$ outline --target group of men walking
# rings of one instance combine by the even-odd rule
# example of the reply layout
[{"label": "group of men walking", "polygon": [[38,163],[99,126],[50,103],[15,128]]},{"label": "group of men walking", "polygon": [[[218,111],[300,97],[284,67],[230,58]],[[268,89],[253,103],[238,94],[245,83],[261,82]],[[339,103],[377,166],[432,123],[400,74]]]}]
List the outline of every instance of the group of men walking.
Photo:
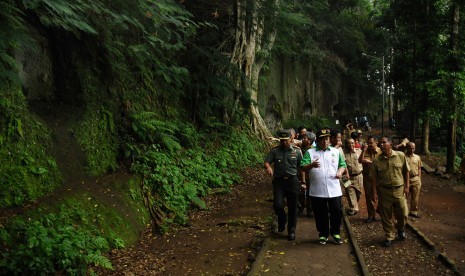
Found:
[{"label": "group of men walking", "polygon": [[[331,236],[335,244],[342,244],[341,232],[343,209],[342,198],[344,189],[347,200],[346,214],[350,216],[359,213],[359,201],[364,192],[367,211],[366,223],[374,222],[378,212],[385,233],[384,246],[389,247],[397,235],[399,240],[405,240],[405,226],[409,215],[418,218],[418,201],[421,185],[421,158],[415,154],[415,144],[404,140],[401,144],[393,146],[389,137],[384,136],[378,141],[377,137],[371,135],[364,141],[361,133],[348,126],[345,134],[345,150],[342,149],[342,135],[340,131],[324,128],[314,132],[308,131],[303,127],[299,127],[298,137],[292,129],[279,130],[279,145],[270,150],[265,159],[265,167],[268,173],[273,176],[273,206],[278,219],[278,232],[285,231],[287,222],[288,240],[294,240],[298,214],[303,213],[303,209],[307,208],[307,216],[314,217],[320,244],[326,244]],[[411,198],[410,211],[407,202],[409,194]],[[288,214],[284,210],[287,202]]]}]

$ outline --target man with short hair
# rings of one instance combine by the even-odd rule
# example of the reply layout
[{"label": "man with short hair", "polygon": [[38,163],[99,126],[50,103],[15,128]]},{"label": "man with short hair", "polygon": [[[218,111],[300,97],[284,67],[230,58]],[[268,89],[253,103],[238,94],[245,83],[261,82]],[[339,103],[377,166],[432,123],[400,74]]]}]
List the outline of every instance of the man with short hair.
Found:
[{"label": "man with short hair", "polygon": [[[341,156],[344,160],[345,162],[345,157],[343,148],[342,147],[342,135],[340,131],[338,130],[334,130],[334,129],[330,131],[330,145],[334,148],[335,148],[340,152]],[[343,174],[348,180],[350,178],[349,173],[346,169]]]},{"label": "man with short hair", "polygon": [[362,147],[362,151],[359,160],[363,167],[363,186],[364,190],[367,209],[368,217],[364,221],[368,223],[376,221],[376,216],[377,200],[376,189],[373,188],[372,181],[371,177],[369,175],[370,169],[373,161],[381,152],[377,145],[377,140],[375,136],[369,136],[367,140],[367,144]]},{"label": "man with short hair", "polygon": [[291,129],[287,129],[291,132],[290,144],[294,146],[295,147],[299,147],[300,149],[301,144],[301,140],[298,139],[298,132],[297,134],[294,128],[289,128]]},{"label": "man with short hair", "polygon": [[299,126],[297,131],[298,133],[298,140],[302,140],[305,136],[306,132],[307,134],[307,129],[303,126]]},{"label": "man with short hair", "polygon": [[359,202],[362,193],[363,179],[363,175],[362,173],[363,169],[362,164],[358,161],[361,154],[361,150],[356,148],[354,140],[350,138],[346,140],[346,145],[344,153],[348,172],[350,177],[351,185],[345,188],[349,209],[346,214],[350,216],[357,214],[359,210],[358,202]]},{"label": "man with short hair", "polygon": [[[383,244],[385,247],[389,247],[395,238],[395,231],[397,228],[397,233],[400,240],[405,240],[405,227],[408,217],[408,208],[406,198],[409,192],[409,173],[410,169],[405,154],[402,152],[393,150],[391,142],[387,136],[381,137],[380,144],[382,154],[378,155],[374,160],[369,174],[373,181],[373,189],[377,189],[378,193],[379,205],[378,207],[380,214],[385,235],[385,240]],[[395,224],[392,219],[393,214],[396,221]]]},{"label": "man with short hair", "polygon": [[330,146],[330,129],[323,129],[316,132],[317,147],[307,150],[302,160],[301,166],[304,171],[308,171],[310,183],[310,194],[317,230],[319,233],[319,240],[320,244],[326,244],[331,234],[336,244],[342,244],[343,242],[340,236],[340,229],[342,221],[342,191],[339,179],[341,179],[346,166],[344,159],[338,150]]},{"label": "man with short hair", "polygon": [[409,188],[410,208],[409,216],[415,217],[416,218],[420,218],[420,215],[418,213],[418,204],[421,187],[421,170],[422,164],[420,156],[414,153],[415,151],[415,143],[409,141],[406,145],[406,157],[410,167],[410,184]]},{"label": "man with short hair", "polygon": [[330,142],[331,146],[339,150],[342,155],[345,153],[343,153],[342,144],[342,136],[340,131],[334,129],[330,131]]},{"label": "man with short hair", "polygon": [[[302,158],[302,154],[299,148],[294,147],[291,143],[291,130],[280,130],[279,135],[280,145],[270,150],[266,156],[264,165],[267,172],[273,176],[273,206],[278,219],[278,232],[283,232],[285,229],[287,221],[288,236],[288,240],[295,240],[295,233],[297,221],[297,217],[298,195],[300,190],[299,175],[299,170]],[[284,198],[286,198],[288,210],[288,216],[287,218],[284,206]],[[271,165],[274,164],[274,172]]]}]

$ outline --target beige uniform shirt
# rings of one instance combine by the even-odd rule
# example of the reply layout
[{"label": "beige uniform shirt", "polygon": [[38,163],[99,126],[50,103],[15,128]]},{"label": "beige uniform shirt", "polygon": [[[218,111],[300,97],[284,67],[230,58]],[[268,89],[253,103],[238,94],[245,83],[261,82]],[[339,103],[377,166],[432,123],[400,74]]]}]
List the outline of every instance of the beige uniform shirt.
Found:
[{"label": "beige uniform shirt", "polygon": [[361,154],[361,150],[357,148],[355,148],[355,152],[348,151],[344,152],[345,159],[349,173],[351,176],[360,174],[362,172],[363,168],[361,163],[359,163],[359,157]]},{"label": "beige uniform shirt", "polygon": [[422,165],[420,156],[416,155],[418,154],[413,154],[413,156],[406,156],[408,163],[410,167],[410,174],[409,172],[410,177],[410,181],[414,181],[418,180],[419,173],[419,169],[420,171]]},{"label": "beige uniform shirt", "polygon": [[[371,152],[371,151],[366,150],[364,154],[364,159],[372,161],[374,161],[375,158],[382,153],[380,148],[378,147],[376,147],[375,151]],[[367,175],[369,174],[371,166],[371,164],[363,163],[363,173]]]},{"label": "beige uniform shirt", "polygon": [[410,171],[410,168],[407,161],[405,154],[399,151],[391,150],[391,156],[387,157],[382,154],[378,155],[374,160],[370,170],[370,177],[375,178],[378,186],[391,187],[401,186],[404,185],[404,180],[403,176],[405,172]]}]

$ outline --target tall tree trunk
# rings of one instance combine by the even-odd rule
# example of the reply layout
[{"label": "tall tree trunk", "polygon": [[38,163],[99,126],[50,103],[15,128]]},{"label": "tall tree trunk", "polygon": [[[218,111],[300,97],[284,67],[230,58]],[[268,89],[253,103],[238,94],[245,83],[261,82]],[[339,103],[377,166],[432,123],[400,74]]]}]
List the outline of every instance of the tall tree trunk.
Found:
[{"label": "tall tree trunk", "polygon": [[[268,30],[265,24],[265,18],[261,9],[264,3],[270,3],[269,1],[259,0],[237,0],[237,20],[236,27],[235,44],[231,59],[231,63],[235,64],[244,72],[246,80],[245,86],[250,94],[252,102],[249,108],[249,113],[251,117],[251,123],[253,130],[259,137],[264,138],[271,136],[271,133],[267,127],[259,111],[257,102],[258,98],[258,82],[260,73],[263,66],[269,57],[273,45],[275,40],[276,34],[275,30]],[[277,6],[280,0],[274,0],[273,4]]]},{"label": "tall tree trunk", "polygon": [[417,93],[415,87],[414,90],[412,93],[412,101],[411,105],[413,108],[411,115],[410,135],[410,140],[413,142],[415,142],[416,131],[417,121],[417,107],[416,109],[417,103],[417,99],[416,95]]},{"label": "tall tree trunk", "polygon": [[[448,96],[450,105],[451,113],[449,117],[448,128],[447,158],[447,173],[455,173],[456,142],[457,114],[458,110],[457,101],[455,91],[455,86],[458,85],[456,79],[451,79],[448,89]],[[459,36],[459,25],[460,15],[459,0],[454,0],[452,8],[452,15],[451,30],[450,45],[452,58],[451,61],[451,73],[457,72],[459,68],[458,69],[457,55]]]},{"label": "tall tree trunk", "polygon": [[430,125],[430,117],[427,113],[426,115],[423,119],[422,130],[422,153],[428,155],[430,154],[429,147],[429,143]]}]

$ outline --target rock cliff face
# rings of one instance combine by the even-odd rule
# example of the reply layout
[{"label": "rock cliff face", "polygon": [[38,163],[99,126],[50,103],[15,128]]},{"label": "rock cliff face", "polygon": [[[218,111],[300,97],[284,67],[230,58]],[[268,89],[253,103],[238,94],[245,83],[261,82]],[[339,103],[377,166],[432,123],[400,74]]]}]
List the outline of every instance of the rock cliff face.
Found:
[{"label": "rock cliff face", "polygon": [[342,103],[345,97],[346,86],[342,77],[337,75],[331,76],[331,84],[327,81],[319,79],[315,73],[312,65],[286,59],[275,57],[269,68],[262,75],[263,79],[260,83],[258,104],[262,115],[270,130],[274,131],[281,127],[286,121],[300,118],[304,119],[316,115],[320,116],[333,117],[337,119],[346,112]]},{"label": "rock cliff face", "polygon": [[47,39],[34,27],[30,26],[29,29],[30,35],[34,38],[35,42],[30,48],[22,49],[18,49],[15,54],[18,66],[19,77],[24,91],[28,100],[40,100],[38,99],[53,100],[55,91],[54,84],[54,78],[51,58],[50,47]]},{"label": "rock cliff face", "polygon": [[[275,56],[267,69],[262,71],[257,104],[261,114],[270,130],[274,131],[282,127],[288,120],[303,119],[315,116],[333,117],[341,121],[341,117],[348,113],[347,105],[343,103],[347,101],[347,89],[343,76],[336,74],[324,75],[324,80],[320,78],[321,72],[317,73],[317,65],[281,58]],[[56,100],[56,88],[54,84],[56,76],[54,76],[52,48],[46,37],[40,34],[39,30],[29,27],[37,43],[36,48],[21,50],[16,53],[19,66],[20,77],[28,100]],[[66,92],[61,90],[60,94]],[[63,98],[62,94],[59,98]]]}]

